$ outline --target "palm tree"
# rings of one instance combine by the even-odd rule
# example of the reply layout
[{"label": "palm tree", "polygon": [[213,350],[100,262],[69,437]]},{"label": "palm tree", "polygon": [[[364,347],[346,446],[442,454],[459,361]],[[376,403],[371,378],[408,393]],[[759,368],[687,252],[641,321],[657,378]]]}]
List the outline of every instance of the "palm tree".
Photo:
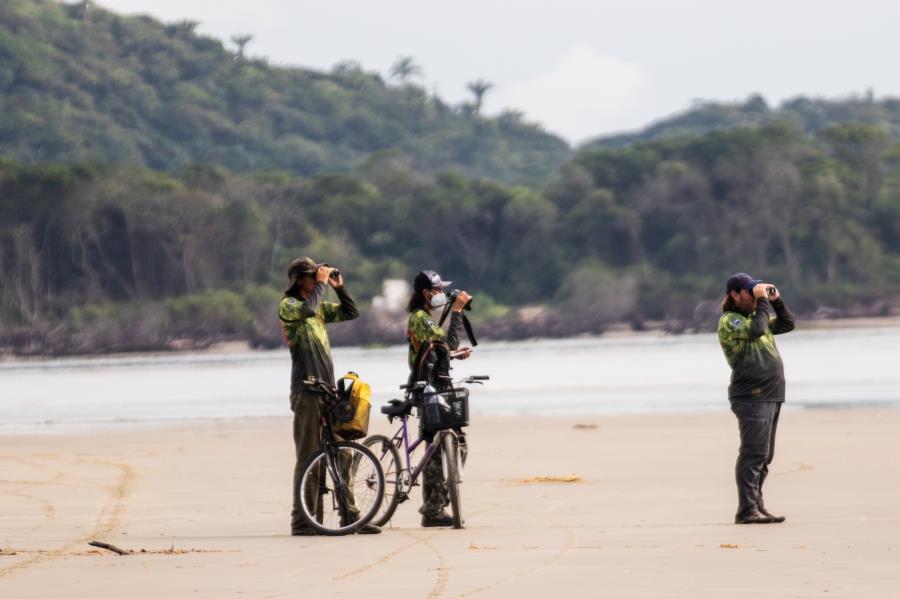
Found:
[{"label": "palm tree", "polygon": [[181,21],[176,24],[179,30],[187,34],[193,34],[196,30],[200,23],[201,22],[194,20],[186,19]]},{"label": "palm tree", "polygon": [[174,36],[189,37],[195,32],[200,23],[199,21],[191,20],[182,20],[167,26],[166,30],[169,34]]},{"label": "palm tree", "polygon": [[415,64],[412,57],[407,56],[403,56],[397,58],[391,67],[390,72],[391,77],[399,80],[402,84],[406,84],[410,78],[423,76],[421,67]]},{"label": "palm tree", "polygon": [[92,4],[91,0],[82,0],[70,6],[73,8],[73,16],[84,21],[87,21],[88,13]]},{"label": "palm tree", "polygon": [[477,115],[479,114],[482,106],[484,96],[490,89],[494,87],[493,83],[478,78],[477,80],[467,83],[466,87],[474,96],[473,114]]},{"label": "palm tree", "polygon": [[238,53],[237,60],[242,61],[244,58],[244,53],[245,47],[253,38],[253,34],[240,34],[231,36],[231,41],[238,46]]}]

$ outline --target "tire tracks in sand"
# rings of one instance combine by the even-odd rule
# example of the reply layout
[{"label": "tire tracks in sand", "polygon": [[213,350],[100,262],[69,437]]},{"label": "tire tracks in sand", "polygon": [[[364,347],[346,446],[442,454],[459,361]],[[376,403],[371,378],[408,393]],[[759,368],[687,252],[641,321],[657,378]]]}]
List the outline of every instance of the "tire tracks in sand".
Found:
[{"label": "tire tracks in sand", "polygon": [[[0,568],[0,579],[22,570],[63,556],[91,540],[108,536],[120,526],[121,515],[125,508],[125,502],[136,475],[136,471],[129,463],[104,459],[82,457],[73,459],[52,455],[41,455],[36,457],[74,464],[89,464],[108,468],[114,470],[113,483],[106,487],[105,501],[99,513],[93,521],[93,526],[89,532],[53,549],[46,550],[4,568]],[[44,504],[45,517],[50,513],[56,514],[58,510],[52,502],[36,497],[30,496],[35,500]],[[52,480],[60,480],[65,477],[76,478],[61,469],[62,477],[57,477]],[[47,481],[34,481],[34,485],[47,484]],[[23,496],[31,494],[16,491]]]},{"label": "tire tracks in sand", "polygon": [[564,540],[559,550],[537,565],[526,568],[508,576],[495,581],[458,594],[453,596],[452,599],[461,599],[485,592],[494,590],[503,585],[519,581],[551,566],[561,561],[569,551],[573,548],[574,540],[574,534],[571,527],[561,525],[551,518],[545,515],[542,515],[554,529],[562,529],[564,532]]},{"label": "tire tracks in sand", "polygon": [[[437,599],[443,594],[449,580],[450,572],[449,559],[432,541],[447,530],[418,531],[394,529],[398,533],[408,537],[413,540],[396,548],[359,567],[335,575],[331,580],[335,582],[343,582],[353,577],[367,573],[385,565],[409,550],[421,545],[427,547],[437,558],[436,576],[432,588],[426,596],[430,599]],[[512,506],[498,503],[472,512],[467,516],[471,518],[480,514],[502,509],[508,509]]]}]

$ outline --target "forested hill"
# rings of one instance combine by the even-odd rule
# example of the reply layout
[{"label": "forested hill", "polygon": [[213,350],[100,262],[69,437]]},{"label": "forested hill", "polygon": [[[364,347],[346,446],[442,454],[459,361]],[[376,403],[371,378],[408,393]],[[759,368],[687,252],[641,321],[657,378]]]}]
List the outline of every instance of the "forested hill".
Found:
[{"label": "forested hill", "polygon": [[828,100],[799,97],[786,101],[776,108],[771,108],[761,96],[755,95],[740,103],[703,102],[682,113],[659,121],[638,132],[599,137],[583,144],[582,148],[622,148],[635,143],[686,136],[696,136],[718,130],[742,127],[757,127],[776,122],[784,122],[809,135],[830,127],[845,124],[863,124],[877,126],[895,140],[900,140],[900,98],[876,100],[870,94],[865,97]]},{"label": "forested hill", "polygon": [[479,115],[478,101],[453,108],[403,77],[389,85],[377,74],[365,71],[353,62],[340,63],[330,72],[272,66],[252,55],[252,40],[239,40],[231,51],[219,40],[196,34],[196,21],[165,24],[146,16],[120,16],[88,1],[70,5],[51,0],[1,0],[0,17],[0,154],[27,164],[50,162],[87,162],[128,164],[169,171],[194,163],[222,165],[235,173],[277,169],[304,175],[348,170],[379,150],[394,149],[408,154],[419,172],[455,170],[508,182],[543,183],[572,155],[567,143],[510,112],[491,119]]}]

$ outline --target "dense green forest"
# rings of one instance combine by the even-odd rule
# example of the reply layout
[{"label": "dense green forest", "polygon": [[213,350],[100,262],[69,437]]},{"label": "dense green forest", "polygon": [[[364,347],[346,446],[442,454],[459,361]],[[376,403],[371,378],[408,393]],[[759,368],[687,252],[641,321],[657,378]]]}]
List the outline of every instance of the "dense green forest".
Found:
[{"label": "dense green forest", "polygon": [[346,171],[378,150],[396,149],[409,155],[418,171],[454,170],[513,183],[544,182],[572,153],[565,141],[523,121],[519,113],[507,112],[493,119],[480,116],[480,104],[490,85],[473,75],[472,102],[452,107],[414,83],[418,67],[408,58],[399,59],[393,70],[394,84],[350,61],[336,65],[330,73],[268,65],[265,59],[252,57],[252,36],[234,36],[235,51],[227,50],[221,41],[195,33],[198,22],[163,23],[146,16],[121,16],[86,1],[66,5],[53,0],[2,0],[0,12],[0,154],[30,165],[45,162],[91,162],[123,164],[170,171],[195,163],[219,164],[236,173],[278,168],[300,175]]},{"label": "dense green forest", "polygon": [[270,66],[247,55],[248,38],[238,38],[236,53],[194,32],[197,23],[162,24],[148,17],[120,17],[86,1],[67,6],[51,0],[8,0],[0,4],[0,353],[79,353],[195,347],[233,338],[268,347],[281,343],[274,308],[283,291],[288,260],[303,254],[341,266],[350,289],[366,308],[360,320],[334,330],[335,343],[403,342],[402,314],[385,319],[369,307],[386,278],[410,279],[421,268],[434,268],[477,296],[472,316],[485,336],[507,338],[601,332],[615,322],[639,328],[661,322],[670,330],[708,330],[715,322],[724,279],[739,269],[778,283],[793,308],[804,315],[869,315],[896,312],[900,281],[900,102],[892,100],[791,101],[772,111],[759,97],[737,105],[705,104],[635,135],[589,143],[574,155],[565,143],[511,114],[491,119],[478,114],[488,82],[474,81],[481,94],[465,107],[450,107],[406,80],[417,68],[409,59],[398,60],[396,85],[347,62],[329,73]]},{"label": "dense green forest", "polygon": [[663,119],[638,132],[599,137],[583,144],[582,148],[621,148],[635,143],[671,138],[702,135],[714,131],[739,127],[755,127],[782,122],[810,135],[826,128],[844,124],[864,124],[875,125],[887,132],[893,139],[900,140],[900,99],[890,98],[876,100],[871,90],[863,97],[850,97],[842,99],[817,99],[798,97],[784,102],[776,108],[772,109],[760,95],[753,95],[743,102],[733,103],[711,102],[699,102],[692,108],[680,114]]},{"label": "dense green forest", "polygon": [[[860,124],[827,128],[810,139],[802,132],[779,124],[641,144],[620,150],[587,150],[576,156],[544,191],[449,173],[429,177],[415,171],[402,155],[380,154],[355,172],[303,178],[286,174],[233,175],[218,167],[192,167],[171,173],[119,166],[25,165],[7,160],[0,165],[0,312],[7,346],[57,351],[165,347],[176,339],[245,338],[264,345],[278,343],[273,307],[284,285],[286,262],[305,253],[342,266],[355,294],[367,303],[387,277],[411,278],[418,268],[433,267],[479,296],[475,311],[486,328],[507,335],[598,332],[613,322],[667,320],[705,329],[714,321],[724,279],[733,271],[743,269],[778,283],[796,310],[887,311],[900,287],[900,145],[881,129]],[[484,317],[504,315],[505,306],[549,305],[539,330],[506,314],[493,330]],[[373,332],[364,320],[348,340],[402,341],[402,331]]]}]

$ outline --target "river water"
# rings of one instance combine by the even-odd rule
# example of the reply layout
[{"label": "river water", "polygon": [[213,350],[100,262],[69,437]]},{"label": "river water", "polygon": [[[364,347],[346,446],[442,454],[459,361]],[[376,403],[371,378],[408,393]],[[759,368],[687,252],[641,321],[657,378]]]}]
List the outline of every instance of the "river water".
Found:
[{"label": "river water", "polygon": [[[229,354],[193,353],[0,363],[0,433],[57,432],[211,419],[288,415],[289,357],[287,349]],[[473,414],[588,414],[725,410],[729,371],[714,334],[672,336],[645,334],[635,336],[481,343],[470,360],[455,363],[454,375],[488,374],[492,378],[484,387],[473,387],[469,402]],[[789,406],[804,408],[900,407],[900,328],[799,331],[777,337],[787,376]],[[333,351],[337,374],[353,369],[373,386],[373,409],[400,393],[397,387],[407,377],[405,346],[375,349],[339,348]]]}]

